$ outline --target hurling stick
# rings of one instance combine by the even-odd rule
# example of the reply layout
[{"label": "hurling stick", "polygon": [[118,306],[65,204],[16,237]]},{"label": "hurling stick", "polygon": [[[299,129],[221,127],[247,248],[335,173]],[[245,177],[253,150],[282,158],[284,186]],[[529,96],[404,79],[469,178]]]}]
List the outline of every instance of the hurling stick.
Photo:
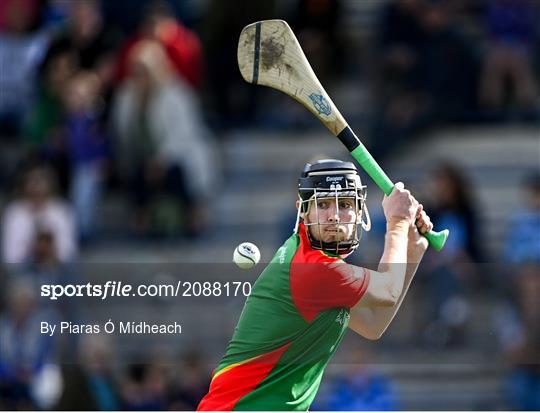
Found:
[{"label": "hurling stick", "polygon": [[[387,196],[392,192],[394,185],[349,126],[321,85],[310,65],[289,25],[284,20],[265,20],[248,25],[241,32],[238,45],[237,56],[240,71],[244,79],[249,83],[267,86],[284,92],[298,101],[315,115],[345,146],[354,158]],[[448,229],[438,232],[431,231],[425,235],[431,247],[438,251],[442,249],[449,234]]]}]

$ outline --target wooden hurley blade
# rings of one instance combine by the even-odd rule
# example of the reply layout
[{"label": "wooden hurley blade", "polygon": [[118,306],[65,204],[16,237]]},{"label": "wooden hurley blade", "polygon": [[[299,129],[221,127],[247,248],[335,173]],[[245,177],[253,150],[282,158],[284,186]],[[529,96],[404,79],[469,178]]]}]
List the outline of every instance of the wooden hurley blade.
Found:
[{"label": "wooden hurley blade", "polygon": [[318,80],[289,25],[284,20],[265,20],[248,25],[242,31],[240,35],[237,52],[238,64],[241,74],[246,82],[270,87],[282,91],[297,100],[319,118],[328,129],[335,135],[344,129],[347,124]]}]

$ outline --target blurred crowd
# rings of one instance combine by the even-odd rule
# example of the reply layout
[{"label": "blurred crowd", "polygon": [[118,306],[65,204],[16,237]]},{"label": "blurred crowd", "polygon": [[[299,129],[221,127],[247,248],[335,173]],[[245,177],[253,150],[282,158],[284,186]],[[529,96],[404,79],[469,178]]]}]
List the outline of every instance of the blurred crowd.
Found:
[{"label": "blurred crowd", "polygon": [[[140,13],[142,18],[135,32],[123,35],[119,27],[107,23],[101,3],[97,1],[10,1],[2,1],[1,58],[6,71],[1,80],[0,120],[2,139],[16,141],[20,149],[15,167],[4,171],[6,182],[23,182],[35,167],[45,170],[49,181],[56,180],[53,191],[70,204],[50,206],[77,243],[91,241],[96,234],[96,215],[105,189],[115,185],[131,196],[133,208],[132,226],[134,232],[145,236],[155,232],[197,236],[205,231],[208,218],[207,200],[216,179],[218,162],[212,134],[202,118],[198,92],[204,74],[201,43],[198,36],[176,19],[172,7],[165,2],[154,2],[144,6]],[[22,206],[13,204],[12,213],[16,215]]]},{"label": "blurred crowd", "polygon": [[[386,156],[399,149],[399,143],[433,127],[450,124],[515,122],[537,124],[540,120],[540,67],[539,4],[533,0],[388,0],[380,7],[364,43],[359,46],[344,28],[346,2],[334,0],[263,1],[237,0],[234,7],[222,0],[195,1],[0,0],[0,190],[2,197],[0,300],[0,407],[9,409],[128,410],[193,409],[208,386],[209,372],[203,355],[193,352],[183,354],[173,363],[154,358],[120,368],[113,363],[115,347],[109,338],[98,336],[63,344],[39,333],[39,320],[76,319],[78,310],[62,303],[53,307],[38,300],[36,284],[69,283],[80,278],[76,263],[81,251],[100,239],[100,213],[106,193],[120,193],[130,200],[128,237],[206,239],[212,222],[211,198],[222,179],[220,149],[223,133],[231,129],[301,127],[309,125],[296,105],[274,117],[272,107],[278,97],[243,83],[236,66],[237,37],[244,25],[260,19],[283,18],[290,23],[323,84],[331,86],[347,81],[351,85],[368,84],[370,108],[358,108],[357,115],[367,112],[365,128],[371,152],[384,162]],[[430,214],[441,228],[450,228],[452,235],[443,253],[428,259],[418,278],[428,293],[429,302],[419,326],[426,344],[443,348],[463,345],[472,304],[466,300],[467,291],[485,285],[486,278],[475,264],[490,259],[482,249],[477,203],[458,164],[441,164],[433,174]],[[540,305],[540,178],[535,173],[524,183],[528,196],[524,208],[509,219],[504,251],[494,260],[509,267],[505,278],[495,288],[507,293],[507,304],[500,311],[499,341],[509,371],[505,388],[511,408],[540,409]],[[318,404],[321,409],[396,409],[400,406],[387,378],[371,369],[355,368],[337,377],[327,398]],[[59,367],[58,360],[70,351],[80,362]]]},{"label": "blurred crowd", "polygon": [[452,123],[505,122],[538,122],[538,108],[540,61],[538,19],[538,3],[530,0],[454,1],[397,0],[389,3],[382,17],[374,55],[377,74],[374,122],[373,133],[376,153],[384,154],[384,147],[389,138],[395,144],[416,133],[430,127]]},{"label": "blurred crowd", "polygon": [[[266,91],[245,85],[236,68],[236,40],[245,23],[264,18],[284,17],[291,23],[318,75],[329,88],[338,82],[366,83],[371,94],[369,108],[357,108],[357,112],[370,112],[364,125],[370,149],[381,162],[390,150],[397,151],[400,142],[432,126],[461,122],[534,122],[539,120],[538,85],[539,64],[538,6],[532,0],[456,1],[411,0],[386,1],[379,9],[361,53],[347,53],[355,40],[343,30],[344,1],[302,0],[295,2],[268,1],[262,6],[246,0],[233,9],[216,0],[198,6],[193,2],[166,1],[102,3],[96,0],[71,2],[66,0],[4,0],[0,5],[0,34],[3,74],[0,80],[0,136],[3,142],[14,142],[15,152],[1,167],[5,193],[22,193],[23,176],[33,167],[46,167],[56,180],[56,193],[67,201],[73,214],[73,229],[78,243],[90,241],[99,233],[98,211],[105,191],[112,188],[126,193],[131,200],[131,229],[134,234],[200,236],[207,231],[211,217],[208,200],[220,178],[220,138],[229,127],[289,127],[303,118],[294,110],[281,113],[283,118],[292,117],[289,123],[272,116],[272,98]],[[129,7],[131,18],[120,12]]]}]

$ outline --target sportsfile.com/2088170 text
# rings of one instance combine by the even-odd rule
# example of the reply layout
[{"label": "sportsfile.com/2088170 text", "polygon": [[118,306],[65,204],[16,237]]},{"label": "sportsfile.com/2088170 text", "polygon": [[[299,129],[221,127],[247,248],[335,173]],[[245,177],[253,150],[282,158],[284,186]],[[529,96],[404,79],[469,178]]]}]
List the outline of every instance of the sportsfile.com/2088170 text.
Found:
[{"label": "sportsfile.com/2088170 text", "polygon": [[180,280],[175,284],[142,284],[134,285],[120,281],[108,281],[102,284],[97,283],[75,284],[47,284],[41,285],[41,296],[53,300],[63,297],[95,297],[103,300],[114,297],[217,297],[224,296],[226,297],[249,296],[251,292],[251,283],[247,281],[230,281],[226,282],[216,281],[193,282]]}]

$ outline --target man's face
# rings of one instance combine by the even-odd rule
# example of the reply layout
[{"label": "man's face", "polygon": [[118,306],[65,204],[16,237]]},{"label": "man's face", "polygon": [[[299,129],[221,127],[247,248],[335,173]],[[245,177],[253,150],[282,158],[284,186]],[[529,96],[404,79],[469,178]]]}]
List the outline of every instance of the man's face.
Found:
[{"label": "man's face", "polygon": [[352,239],[355,232],[356,224],[360,224],[360,211],[355,207],[356,200],[352,197],[339,197],[336,204],[336,197],[330,198],[318,198],[316,204],[314,200],[310,201],[308,213],[304,216],[304,220],[313,239],[324,242],[328,242],[347,241]]}]

